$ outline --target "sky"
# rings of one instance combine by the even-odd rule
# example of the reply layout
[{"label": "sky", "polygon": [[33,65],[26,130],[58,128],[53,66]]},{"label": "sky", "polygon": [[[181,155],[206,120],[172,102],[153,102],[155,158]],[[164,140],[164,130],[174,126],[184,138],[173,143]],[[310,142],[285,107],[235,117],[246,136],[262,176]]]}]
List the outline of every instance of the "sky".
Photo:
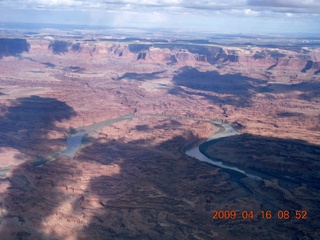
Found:
[{"label": "sky", "polygon": [[320,34],[320,0],[116,0],[0,0],[0,23],[11,22],[42,23],[89,25],[125,28],[165,28],[180,29],[188,31],[205,31],[225,33],[235,33],[254,34],[275,33],[279,34],[286,33],[303,33]]}]

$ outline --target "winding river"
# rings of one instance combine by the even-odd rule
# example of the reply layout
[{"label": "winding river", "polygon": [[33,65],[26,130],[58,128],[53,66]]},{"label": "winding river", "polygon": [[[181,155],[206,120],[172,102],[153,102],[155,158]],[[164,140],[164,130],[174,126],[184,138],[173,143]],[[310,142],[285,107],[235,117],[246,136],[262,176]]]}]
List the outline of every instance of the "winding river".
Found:
[{"label": "winding river", "polygon": [[112,119],[92,124],[87,126],[79,127],[75,129],[75,133],[71,134],[67,139],[67,145],[66,149],[59,154],[58,157],[62,156],[66,156],[72,159],[73,159],[76,153],[80,150],[83,138],[86,136],[91,137],[93,137],[99,133],[101,129],[112,124],[126,120],[130,120],[132,119],[134,115],[132,114],[129,114],[122,116]]},{"label": "winding river", "polygon": [[[80,128],[75,129],[75,133],[70,135],[67,139],[67,145],[66,149],[59,154],[59,156],[67,156],[72,159],[81,147],[82,141],[85,136],[89,136],[93,137],[94,135],[98,134],[101,129],[114,123],[126,120],[130,120],[137,117],[132,114],[128,114],[116,118],[92,124],[88,126],[78,127]],[[207,157],[200,152],[199,147],[200,143],[186,150],[186,154],[199,160],[213,165],[221,168],[231,170],[244,175],[250,178],[257,180],[261,180],[261,177],[249,173],[236,167],[229,164],[226,164],[220,161],[215,161]],[[158,114],[145,114],[139,116],[162,117],[187,118],[187,119],[197,121],[202,121],[209,122],[219,128],[219,130],[206,140],[209,141],[239,134],[233,127],[227,124],[222,123],[214,121],[184,117],[174,115]]]},{"label": "winding river", "polygon": [[[189,148],[186,152],[187,155],[195,158],[201,161],[206,162],[215,166],[225,169],[231,170],[242,174],[250,178],[257,180],[262,180],[262,178],[258,176],[249,173],[234,166],[225,164],[221,161],[216,161],[212,159],[209,158],[203,154],[201,152],[199,148],[200,145],[196,145],[191,148]],[[226,124],[224,124],[217,122],[212,122],[214,125],[220,128],[220,130],[207,139],[207,142],[210,141],[217,139],[231,136],[240,134],[231,126]]]}]

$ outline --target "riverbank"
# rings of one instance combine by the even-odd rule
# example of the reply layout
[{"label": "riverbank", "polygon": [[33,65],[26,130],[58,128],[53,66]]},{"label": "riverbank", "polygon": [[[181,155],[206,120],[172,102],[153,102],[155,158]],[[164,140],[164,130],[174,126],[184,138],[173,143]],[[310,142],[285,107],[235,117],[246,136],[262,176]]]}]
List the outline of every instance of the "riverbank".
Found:
[{"label": "riverbank", "polygon": [[223,163],[223,161],[216,161],[212,159],[207,157],[201,150],[200,148],[201,144],[203,144],[210,141],[222,138],[236,135],[241,134],[235,130],[231,125],[216,122],[212,122],[215,126],[219,127],[219,130],[207,139],[207,141],[195,146],[194,146],[186,151],[186,154],[199,160],[221,168],[231,170],[244,175],[250,178],[257,180],[262,180],[262,178],[256,175],[249,173],[248,171],[242,170],[237,167],[233,166],[229,164]]}]

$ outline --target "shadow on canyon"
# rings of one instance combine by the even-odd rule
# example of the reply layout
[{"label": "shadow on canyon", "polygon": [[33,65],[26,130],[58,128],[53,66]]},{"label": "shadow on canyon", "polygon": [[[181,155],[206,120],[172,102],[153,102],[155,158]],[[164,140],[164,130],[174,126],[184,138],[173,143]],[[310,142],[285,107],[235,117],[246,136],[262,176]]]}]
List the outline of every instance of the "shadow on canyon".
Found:
[{"label": "shadow on canyon", "polygon": [[[92,149],[84,149],[77,157],[77,161],[92,161],[102,164],[117,164],[122,168],[118,174],[110,176],[102,175],[91,179],[88,187],[95,196],[99,196],[100,208],[83,229],[80,239],[86,239],[90,237],[110,239],[164,239],[192,239],[196,231],[204,239],[209,239],[213,228],[208,218],[208,214],[221,202],[227,203],[246,197],[257,200],[264,208],[275,209],[293,208],[300,205],[293,200],[289,200],[282,191],[268,189],[263,183],[259,185],[264,193],[258,193],[257,189],[249,193],[242,183],[230,180],[223,174],[209,172],[217,168],[185,156],[183,150],[185,145],[190,139],[178,136],[153,147],[152,139],[144,139],[133,141],[127,143],[115,140],[104,143],[95,143]],[[301,171],[303,179],[312,167],[303,165],[309,162],[315,168],[312,172],[311,180],[317,173],[319,146],[309,145],[305,142],[300,141],[252,136],[235,136],[236,142],[247,141],[254,146],[254,151],[267,150],[263,153],[267,155],[272,154],[272,147],[277,146],[275,152],[279,151],[280,157],[286,156],[286,152],[295,157],[291,164],[281,166],[290,168],[279,173],[295,177],[296,171]],[[268,229],[269,233],[266,239],[271,237],[270,233],[276,235],[286,229],[291,231],[286,235],[291,237],[296,236],[301,237],[309,235],[309,229],[316,229],[320,221],[312,221],[319,216],[316,212],[319,200],[305,195],[299,198],[306,198],[310,208],[309,210],[311,221],[299,222],[299,226],[292,224],[284,225],[280,222],[273,225],[267,225],[261,222],[240,222],[234,236],[254,236],[264,229]],[[248,154],[253,160],[255,152],[249,152],[248,147],[242,149],[242,154]],[[157,126],[151,129],[141,124],[137,131],[153,131]],[[314,158],[310,157],[302,160],[304,164],[300,163],[301,157],[312,153]],[[104,155],[94,156],[90,153],[100,152],[103,148]],[[312,188],[308,189],[318,197],[320,192]],[[224,226],[232,229],[234,225],[231,221]],[[189,205],[190,201],[197,199],[196,203]],[[179,152],[174,157],[168,153]],[[275,162],[273,166],[277,169],[279,162]],[[255,226],[256,231],[248,229]],[[85,200],[83,199],[83,207],[85,207]],[[290,161],[288,157],[284,162]],[[227,188],[224,184],[230,184]],[[303,231],[300,225],[304,225]],[[190,136],[192,140],[195,136]],[[260,165],[259,170],[263,170]]]},{"label": "shadow on canyon", "polygon": [[[75,190],[70,186],[74,173],[81,174],[79,170],[75,171],[74,166],[72,162],[62,162],[58,160],[55,162],[51,162],[41,167],[37,167],[30,163],[26,162],[14,168],[11,175],[5,178],[0,179],[0,184],[5,184],[9,181],[9,185],[1,195],[0,205],[0,209],[2,213],[0,219],[0,234],[3,239],[32,240],[30,239],[52,239],[56,240],[55,233],[52,229],[47,227],[48,222],[51,215],[58,215],[60,218],[65,216],[63,214],[55,212],[56,207],[63,203],[70,201],[70,195],[65,193],[69,191],[71,192]],[[59,175],[59,180],[56,179]]]},{"label": "shadow on canyon", "polygon": [[300,99],[310,101],[316,98],[320,98],[320,82],[305,82],[293,85],[292,86],[293,90],[297,90],[303,92],[303,93],[299,95]]},{"label": "shadow on canyon", "polygon": [[69,49],[70,44],[69,42],[58,40],[54,40],[56,41],[51,42],[48,47],[50,49],[51,49],[54,54],[63,54],[68,52],[68,47]]},{"label": "shadow on canyon", "polygon": [[[91,146],[81,151],[76,157],[76,161],[83,161],[107,165],[119,165],[121,170],[118,174],[112,175],[106,174],[92,178],[88,185],[90,193],[98,197],[100,206],[95,212],[88,224],[84,227],[78,239],[98,238],[109,239],[186,239],[191,238],[194,232],[200,232],[203,238],[210,235],[209,227],[210,223],[210,205],[205,201],[215,195],[214,190],[210,187],[218,181],[223,181],[226,177],[220,173],[212,177],[208,171],[206,164],[199,164],[198,160],[191,159],[184,155],[183,149],[186,143],[197,139],[193,135],[189,137],[177,136],[156,145],[152,144],[153,139],[142,139],[126,142],[119,140],[110,140],[106,142],[96,142]],[[206,208],[199,211],[188,204],[188,199],[201,198]],[[138,131],[151,131],[158,128],[151,128],[141,125]],[[84,209],[90,207],[84,198],[81,205]],[[239,194],[245,194],[243,190],[236,193],[230,193],[230,197]],[[172,148],[180,150],[178,154],[173,154]],[[78,203],[74,208],[78,209]]]},{"label": "shadow on canyon", "polygon": [[51,137],[49,135],[55,132],[62,132],[66,130],[56,126],[56,122],[60,122],[71,118],[76,115],[75,111],[65,103],[53,98],[45,98],[37,96],[30,96],[32,97],[20,98],[12,101],[11,106],[3,108],[4,115],[0,119],[0,147],[10,147],[16,149],[20,152],[30,156],[47,156],[53,153],[56,147],[62,146],[66,143],[64,139]]},{"label": "shadow on canyon", "polygon": [[30,46],[26,39],[22,39],[16,38],[12,39],[8,38],[0,38],[0,59],[4,57],[13,56],[19,56],[24,52],[29,52]]},{"label": "shadow on canyon", "polygon": [[271,84],[271,85],[267,87],[270,91],[270,92],[278,94],[281,93],[291,93],[295,91],[298,91],[303,92],[299,95],[299,99],[302,100],[311,101],[316,98],[320,98],[320,90],[319,92],[320,86],[320,82],[312,81],[310,82],[303,82],[296,84],[286,85],[288,84],[274,84],[276,85]]},{"label": "shadow on canyon", "polygon": [[[283,193],[267,191],[267,200],[257,192],[248,196],[248,190],[243,189],[239,183],[231,181],[229,176],[216,168],[185,155],[183,150],[186,144],[197,139],[192,133],[188,137],[177,136],[154,145],[153,140],[148,138],[129,141],[122,139],[110,139],[101,135],[99,139],[91,138],[91,144],[83,148],[76,156],[74,160],[68,160],[59,159],[40,168],[25,164],[16,168],[9,180],[12,185],[5,191],[5,202],[0,205],[8,212],[1,218],[7,220],[8,229],[14,229],[17,234],[13,239],[59,239],[56,232],[47,227],[51,215],[57,215],[63,221],[73,222],[79,226],[74,234],[76,239],[195,239],[194,235],[202,239],[211,239],[215,231],[232,231],[233,236],[252,237],[259,235],[263,239],[270,239],[270,234],[286,233],[289,238],[295,237],[300,238],[310,235],[319,224],[319,221],[300,221],[299,223],[270,221],[266,224],[262,221],[238,221],[236,225],[231,221],[211,222],[211,211],[219,207],[221,203],[227,204],[231,202],[250,208],[247,204],[241,205],[241,201],[248,197],[256,199],[267,209],[274,205],[279,209],[285,209],[286,203]],[[98,173],[94,176],[88,178],[85,191],[78,194],[79,178],[88,177],[82,173],[87,170],[79,168],[79,164],[96,164]],[[273,146],[287,140],[258,138],[252,137],[248,143],[255,142],[257,150],[266,149],[266,154],[269,154]],[[303,153],[308,154],[312,151],[318,151],[318,146],[309,146],[305,143],[299,142],[293,149],[295,153],[303,148]],[[107,172],[100,174],[105,166],[112,167],[119,166],[120,171],[111,175]],[[134,130],[148,132],[158,128],[163,123],[152,128],[146,125],[140,125]],[[58,212],[57,209],[62,203],[71,206],[71,211]],[[312,210],[316,211],[318,200],[310,200]],[[291,147],[285,145],[284,151],[292,151]],[[246,147],[245,153],[251,155],[250,149]],[[85,215],[90,221],[82,220]],[[268,201],[274,201],[273,205],[269,205]],[[172,125],[180,126],[174,121]],[[97,202],[93,206],[92,201]],[[2,228],[2,234],[6,228]],[[284,142],[278,148],[282,147]]]},{"label": "shadow on canyon", "polygon": [[[175,120],[170,120],[170,123],[164,123],[158,126],[155,126],[154,129],[159,129],[166,130],[166,129],[171,127],[173,126],[177,129],[179,129],[179,126],[183,126],[182,125],[179,121]],[[152,130],[152,129],[149,128],[148,125],[137,125],[135,128],[135,130],[142,132],[144,132]]]},{"label": "shadow on canyon", "polygon": [[79,43],[72,44],[71,42],[67,41],[58,40],[54,40],[49,44],[48,48],[51,49],[54,54],[59,54],[57,55],[68,53],[70,49],[73,52],[80,52],[81,50],[81,44]]},{"label": "shadow on canyon", "polygon": [[210,141],[202,144],[200,147],[200,151],[209,158],[215,158],[234,165],[254,170],[278,179],[300,184],[306,184],[319,190],[320,190],[320,146],[310,144],[307,142],[302,140],[288,139],[283,139],[259,136],[248,134],[243,134],[241,135],[232,136]]},{"label": "shadow on canyon", "polygon": [[[228,74],[222,75],[215,71],[200,72],[199,70],[189,67],[184,67],[178,71],[176,75],[173,77],[173,81],[178,87],[172,89],[169,93],[176,95],[194,95],[203,97],[214,103],[227,104],[233,105],[239,107],[246,107],[251,105],[251,99],[255,92],[261,92],[266,90],[265,86],[266,81],[256,79],[243,76],[239,74]],[[186,90],[180,87],[186,87],[191,90]]]},{"label": "shadow on canyon", "polygon": [[[187,141],[193,140],[194,136],[190,135],[190,139],[179,136],[152,147],[151,139],[146,139],[143,147],[140,140],[127,142],[120,140],[111,140],[101,143],[99,139],[91,139],[92,145],[87,146],[78,154],[74,160],[69,159],[65,161],[61,158],[47,164],[40,168],[27,164],[23,164],[15,168],[11,177],[9,178],[10,186],[4,194],[4,201],[0,206],[8,212],[2,216],[3,227],[0,232],[3,237],[11,233],[12,239],[61,239],[52,231],[46,227],[51,215],[55,215],[69,222],[82,223],[83,229],[73,234],[78,239],[163,239],[164,235],[172,239],[178,237],[191,236],[194,229],[179,223],[176,219],[191,216],[188,220],[190,227],[200,223],[207,227],[197,226],[204,235],[209,234],[210,212],[208,206],[209,216],[197,216],[197,209],[191,209],[182,197],[189,198],[188,193],[194,197],[198,195],[210,197],[211,191],[206,188],[218,180],[224,180],[224,176],[219,174],[214,178],[208,176],[204,177],[207,167],[192,160],[186,164],[177,156],[170,155],[170,149],[173,145],[182,149]],[[86,195],[76,194],[78,185],[74,186],[76,179],[82,178],[82,170],[77,166],[77,162],[107,166],[120,165],[120,172],[112,175],[105,174],[91,178],[86,187]],[[58,212],[57,207],[68,202],[73,203],[71,212]],[[159,222],[164,215],[170,218],[166,222],[173,223],[169,226],[164,226]],[[194,170],[203,175],[199,182],[189,183],[197,177],[193,175]],[[90,200],[98,198],[99,207],[91,207]],[[87,224],[82,221],[81,213],[91,216]],[[188,185],[187,193],[179,184]],[[15,235],[9,231],[14,231]],[[188,208],[185,212],[184,207]],[[198,184],[206,186],[197,186]]]},{"label": "shadow on canyon", "polygon": [[145,73],[141,74],[133,72],[128,72],[126,73],[122,76],[115,80],[121,80],[126,79],[138,81],[146,81],[156,79],[158,79],[162,77],[158,75],[166,72],[166,70],[162,71],[149,73]]},{"label": "shadow on canyon", "polygon": [[[216,104],[229,104],[238,107],[247,107],[251,105],[251,99],[255,93],[262,92],[273,91],[266,86],[267,82],[266,81],[243,76],[239,74],[228,74],[222,75],[215,71],[201,72],[195,68],[185,67],[176,72],[172,80],[176,87],[172,88],[169,93],[174,95],[189,96],[200,96]],[[145,73],[141,74],[135,73],[126,73],[117,79],[118,80],[127,79],[139,81],[146,81],[156,79],[163,78],[162,73],[163,74],[167,71],[161,71],[159,72]],[[189,89],[184,89],[181,87],[186,87]]]},{"label": "shadow on canyon", "polygon": [[34,166],[43,163],[57,151],[65,145],[65,138],[50,136],[51,133],[68,131],[61,127],[57,127],[56,123],[70,118],[76,115],[75,111],[65,103],[53,98],[45,98],[37,96],[19,98],[11,101],[11,105],[2,107],[3,114],[0,118],[0,147],[17,149],[20,153],[15,155],[16,160],[21,160],[21,164],[15,167],[10,176],[0,178],[0,185],[9,183],[9,185],[0,197],[5,201],[0,203],[1,215],[1,222],[0,234],[4,239],[50,239],[50,236],[37,235],[36,238],[29,232],[31,226],[35,229],[40,229],[43,225],[43,220],[41,214],[45,213],[50,214],[52,209],[46,210],[48,201],[52,204],[59,204],[64,198],[52,191],[48,194],[44,194],[39,186],[45,187],[51,189],[58,184],[64,184],[64,180],[62,177],[59,182],[54,182],[48,173],[61,175],[69,170],[73,166],[59,163],[59,169],[50,172],[45,168],[36,167]]}]

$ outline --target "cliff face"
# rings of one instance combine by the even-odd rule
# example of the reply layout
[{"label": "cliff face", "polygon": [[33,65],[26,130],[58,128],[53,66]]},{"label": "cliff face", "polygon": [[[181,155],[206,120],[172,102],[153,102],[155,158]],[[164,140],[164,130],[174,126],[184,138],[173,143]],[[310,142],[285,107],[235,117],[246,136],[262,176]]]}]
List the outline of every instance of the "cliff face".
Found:
[{"label": "cliff face", "polygon": [[[297,48],[291,50],[272,47],[227,47],[204,43],[133,43],[113,40],[107,41],[81,40],[60,36],[59,40],[38,35],[19,42],[31,49],[2,47],[4,55],[0,61],[0,169],[2,178],[0,184],[1,239],[72,239],[90,239],[94,236],[101,239],[172,239],[207,238],[232,239],[236,231],[248,240],[259,236],[266,239],[319,238],[315,230],[320,228],[319,204],[319,188],[320,174],[319,149],[320,75],[313,75],[319,70],[320,48],[310,48],[308,52]],[[261,181],[250,180],[228,171],[223,171],[185,155],[185,149],[192,144],[207,138],[219,129],[209,122],[213,120],[231,123],[244,134],[221,139],[208,150],[217,158],[239,167],[248,168],[271,176]],[[304,209],[313,215],[306,220],[288,220],[285,227],[292,231],[284,231],[276,216],[268,222],[248,219],[220,220],[213,222],[208,214],[214,209],[248,209],[258,213],[271,207],[273,209]],[[74,158],[60,157],[53,161],[66,147],[66,139],[80,127],[89,125],[92,133],[83,138],[83,144]],[[12,49],[20,49],[18,53],[12,53]],[[48,161],[43,167],[37,167]]]},{"label": "cliff face", "polygon": [[260,47],[231,47],[209,46],[186,44],[160,44],[138,43],[130,44],[99,41],[71,40],[66,41],[62,40],[45,39],[41,40],[31,40],[28,42],[24,39],[0,39],[0,58],[7,56],[16,56],[25,52],[38,55],[43,54],[48,55],[52,54],[61,55],[67,54],[76,57],[93,57],[97,59],[101,58],[122,59],[130,61],[142,61],[147,63],[176,64],[183,66],[206,65],[213,65],[220,68],[226,66],[236,66],[248,69],[254,68],[266,71],[275,70],[292,70],[310,74],[320,74],[320,50],[304,51],[301,47],[300,51],[295,50],[280,49]]}]

